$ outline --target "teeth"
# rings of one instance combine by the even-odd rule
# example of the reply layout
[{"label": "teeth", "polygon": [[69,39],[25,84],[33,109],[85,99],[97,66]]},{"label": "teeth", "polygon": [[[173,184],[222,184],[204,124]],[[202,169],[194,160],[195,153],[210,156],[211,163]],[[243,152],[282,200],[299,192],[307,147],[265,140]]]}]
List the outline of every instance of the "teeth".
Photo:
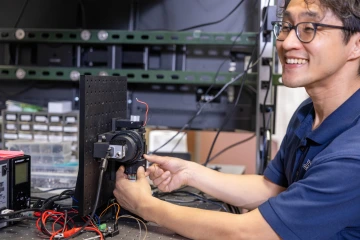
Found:
[{"label": "teeth", "polygon": [[286,63],[291,64],[304,64],[308,62],[308,60],[302,59],[292,59],[288,58],[287,60],[286,58]]}]

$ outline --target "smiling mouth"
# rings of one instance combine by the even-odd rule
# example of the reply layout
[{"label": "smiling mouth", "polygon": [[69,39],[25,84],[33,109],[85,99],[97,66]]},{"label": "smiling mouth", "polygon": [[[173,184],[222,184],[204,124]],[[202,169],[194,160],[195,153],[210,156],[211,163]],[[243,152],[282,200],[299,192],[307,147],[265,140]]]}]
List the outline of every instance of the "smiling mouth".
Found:
[{"label": "smiling mouth", "polygon": [[306,59],[302,59],[290,58],[286,58],[286,60],[285,60],[287,64],[295,64],[302,65],[308,63],[308,60]]}]

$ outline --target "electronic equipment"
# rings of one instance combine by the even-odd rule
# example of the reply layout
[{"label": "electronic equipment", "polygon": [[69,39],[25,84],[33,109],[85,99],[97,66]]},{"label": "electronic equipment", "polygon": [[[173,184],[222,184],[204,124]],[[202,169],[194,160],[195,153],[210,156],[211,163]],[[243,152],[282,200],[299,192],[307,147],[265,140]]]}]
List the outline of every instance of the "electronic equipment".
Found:
[{"label": "electronic equipment", "polygon": [[[30,193],[31,189],[30,172],[30,163],[31,157],[27,155],[13,157],[5,158],[0,160],[0,212],[12,210],[14,211],[23,209],[30,208]],[[0,224],[0,228],[7,226],[7,223]]]},{"label": "electronic equipment", "polygon": [[[205,99],[211,99],[221,88],[221,86],[213,86],[207,94],[209,86],[184,85],[180,84],[174,85],[166,84],[162,85],[158,84],[149,84],[145,83],[139,84],[130,84],[128,85],[129,97],[129,103],[128,107],[130,114],[136,115],[140,108],[144,111],[144,106],[136,101],[136,98],[141,99],[146,99],[148,105],[151,106],[151,121],[147,126],[175,129],[181,129],[189,120],[193,118],[204,103]],[[187,129],[198,130],[213,130],[218,129],[223,125],[224,116],[231,114],[233,115],[224,126],[222,131],[233,131],[239,129],[249,131],[255,131],[256,121],[256,93],[253,89],[257,86],[245,85],[242,90],[240,85],[235,85],[225,91],[214,101],[208,104],[196,118],[192,120]],[[242,91],[238,105],[234,106],[239,91]]]},{"label": "electronic equipment", "polygon": [[[93,210],[96,201],[97,189],[101,186],[101,191],[97,207],[100,208],[107,205],[109,200],[113,198],[113,191],[115,187],[116,173],[117,169],[124,164],[120,161],[109,161],[105,172],[102,179],[102,185],[98,187],[100,172],[100,166],[98,157],[105,157],[109,146],[114,145],[113,150],[115,155],[123,148],[121,147],[123,138],[127,138],[128,143],[133,142],[133,146],[139,147],[141,133],[143,131],[139,121],[133,122],[135,128],[126,129],[131,122],[123,121],[119,119],[127,119],[127,81],[126,77],[118,76],[100,76],[86,75],[80,77],[80,99],[79,132],[79,168],[74,199],[74,205],[78,206],[77,210],[81,216],[89,215]],[[111,135],[111,130],[132,131],[134,135],[131,141],[129,135]],[[116,139],[120,138],[119,144],[110,144],[110,140]],[[145,151],[145,145],[142,145],[143,151]],[[139,136],[135,137],[135,132]],[[125,152],[125,155],[131,156]],[[126,125],[125,129],[122,124]],[[101,139],[99,143],[99,135]],[[101,138],[104,134],[104,139]],[[94,146],[97,146],[95,151]]]},{"label": "electronic equipment", "polygon": [[111,132],[103,133],[98,136],[98,142],[94,143],[94,158],[99,159],[107,157],[111,161],[117,161],[125,166],[125,172],[130,180],[136,180],[137,169],[142,165],[146,170],[146,161],[143,157],[143,154],[146,153],[145,130],[142,121],[139,121],[139,116],[131,116],[130,120],[122,119],[113,119]]},{"label": "electronic equipment", "polygon": [[[8,175],[7,171],[5,171],[1,173],[0,178],[0,211],[5,210],[3,209],[8,209]],[[3,161],[5,162],[0,161],[0,169],[7,168],[7,162]],[[0,223],[0,228],[6,227],[9,224],[6,222],[2,223]]]}]

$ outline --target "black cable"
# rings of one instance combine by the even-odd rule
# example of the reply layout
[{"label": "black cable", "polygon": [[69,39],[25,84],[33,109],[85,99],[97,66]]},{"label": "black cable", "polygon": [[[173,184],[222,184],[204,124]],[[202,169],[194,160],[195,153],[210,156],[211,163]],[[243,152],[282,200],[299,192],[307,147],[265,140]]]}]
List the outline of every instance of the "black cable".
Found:
[{"label": "black cable", "polygon": [[[172,195],[176,196],[176,194],[184,194],[196,197],[196,199],[216,205],[220,207],[225,211],[228,212],[226,208],[225,208],[223,204],[220,204],[217,202],[209,199],[204,196],[202,196],[198,194],[187,191],[182,191],[176,190],[178,191],[172,191],[174,192],[160,194],[160,198],[162,196],[168,195]],[[166,199],[161,199],[164,200]]]},{"label": "black cable", "polygon": [[240,212],[238,208],[238,207],[235,206],[230,204],[226,203],[226,205],[229,210],[229,212],[236,214],[240,214]]},{"label": "black cable", "polygon": [[[218,137],[220,133],[223,129],[229,120],[231,118],[235,111],[235,109],[240,99],[240,98],[245,81],[246,78],[244,76],[241,82],[241,86],[238,93],[237,98],[234,104],[232,109],[228,115],[227,115],[222,123],[221,127],[219,128],[215,137],[210,148],[208,155],[204,164],[205,167],[209,162],[210,157],[213,150]],[[245,71],[247,73],[253,66],[252,64],[251,66],[251,61],[249,61],[247,68]],[[267,44],[267,42],[266,42],[260,54],[258,59],[260,59],[264,51]],[[254,64],[258,64],[256,60]]]},{"label": "black cable", "polygon": [[106,155],[104,159],[103,157],[100,167],[100,172],[98,181],[98,185],[97,189],[96,198],[93,210],[89,218],[83,226],[77,231],[72,235],[66,238],[62,238],[65,239],[70,239],[75,237],[81,234],[83,231],[89,224],[92,220],[94,216],[98,205],[101,189],[103,178],[103,176],[106,170],[108,162],[109,154],[110,156],[110,152],[109,149]]},{"label": "black cable", "polygon": [[266,106],[266,102],[270,89],[272,78],[272,66],[270,62],[269,65],[269,69],[270,67],[269,71],[270,71],[269,75],[268,86],[269,86],[266,91],[263,103],[263,107],[262,111],[263,117],[263,124],[264,130],[266,130],[265,127],[266,127],[265,118],[265,114],[267,110]]},{"label": "black cable", "polygon": [[14,25],[14,28],[18,28],[17,27],[24,13],[24,11],[29,1],[30,0],[25,0],[20,12],[20,13]]},{"label": "black cable", "polygon": [[228,14],[219,20],[211,22],[200,24],[188,27],[181,29],[176,30],[170,29],[166,29],[162,28],[162,29],[157,28],[149,29],[137,29],[135,30],[150,31],[187,31],[196,28],[212,25],[219,23],[223,21],[227,18],[237,9],[238,9],[245,0],[241,0]]},{"label": "black cable", "polygon": [[[265,115],[268,110],[266,106],[266,102],[270,89],[272,78],[272,65],[273,64],[269,63],[269,76],[268,87],[266,91],[263,103],[262,113],[263,119],[263,133],[262,131],[263,136],[263,140],[264,142],[268,141],[266,139],[267,135],[268,127],[266,124]],[[262,170],[261,168],[260,173],[261,175],[267,166],[267,161],[266,157],[268,156],[269,148],[268,144],[266,142],[265,146],[263,146],[262,163],[260,163],[260,166],[262,166]],[[270,117],[272,116],[269,116],[269,120],[270,122]]]},{"label": "black cable", "polygon": [[50,197],[43,202],[43,204],[42,209],[44,210],[48,209],[50,205],[54,203],[55,201],[59,201],[64,200],[70,198],[74,195],[74,191],[72,190],[66,190],[64,191],[58,195],[57,195]]},{"label": "black cable", "polygon": [[9,93],[8,91],[4,91],[0,89],[0,92],[6,96],[8,98],[10,98],[14,96],[17,96],[26,91],[27,91],[33,87],[37,83],[33,81],[31,83],[26,86],[22,89],[16,92],[11,92]]},{"label": "black cable", "polygon": [[219,20],[211,22],[201,24],[193,26],[192,26],[178,30],[176,31],[186,31],[196,28],[204,27],[205,26],[213,25],[219,23],[223,21],[231,15],[234,11],[238,9],[245,0],[241,0],[228,14]]},{"label": "black cable", "polygon": [[85,8],[83,0],[78,0],[78,3],[80,7],[81,13],[81,27],[82,29],[86,29],[86,17]]},{"label": "black cable", "polygon": [[35,188],[39,191],[34,192],[36,191],[32,191],[32,193],[43,193],[59,190],[72,190],[76,188],[72,187],[70,188],[55,188],[46,190],[42,190]]},{"label": "black cable", "polygon": [[77,7],[76,12],[77,10],[76,17],[76,26],[77,28],[86,29],[86,16],[84,2],[83,0],[78,0],[77,3]]},{"label": "black cable", "polygon": [[[204,165],[206,166],[208,164],[208,160],[210,156],[216,141],[220,133],[230,119],[233,114],[234,114],[236,106],[237,106],[242,91],[244,80],[243,80],[241,84],[241,88],[240,89],[236,100],[233,108],[224,120],[221,126],[218,130],[216,135],[214,139],[207,158]],[[238,38],[240,38],[243,32],[243,29],[236,37],[234,40],[230,49],[230,53],[231,52]],[[216,79],[216,78],[219,73],[220,69],[226,61],[226,58],[219,67],[216,73],[214,78]],[[212,84],[207,90],[205,94],[206,96],[212,88],[213,88],[214,84]],[[251,61],[249,61],[247,68],[247,70],[249,70]],[[256,6],[257,2],[257,0],[255,3]],[[248,18],[246,18],[246,21],[247,21]],[[246,22],[243,24],[245,25]],[[261,54],[260,57],[262,54],[261,52]]]},{"label": "black cable", "polygon": [[[200,113],[202,109],[202,106],[199,111],[183,126],[181,130],[179,130],[177,134],[174,136],[176,136],[183,131],[189,128],[191,123]],[[224,64],[226,63],[227,59],[225,59],[220,65],[217,70],[214,77],[214,81],[215,81],[220,72],[221,69]],[[230,52],[232,48],[237,39],[242,35],[243,31],[241,31],[236,37],[230,50]],[[155,153],[156,152],[171,141],[173,138],[171,139],[163,145],[151,153]],[[207,90],[204,95],[208,95],[209,91],[213,88],[214,84],[212,84]],[[172,151],[173,151],[180,142],[180,140],[185,136],[183,135],[179,140],[175,146]],[[205,104],[214,100],[215,100],[215,96],[211,101],[206,101]]]},{"label": "black cable", "polygon": [[218,137],[220,133],[223,129],[227,123],[234,113],[235,111],[235,109],[239,101],[242,91],[245,80],[245,77],[243,77],[241,84],[241,86],[238,93],[237,98],[234,104],[232,109],[228,115],[225,118],[222,123],[222,124],[218,130],[210,148],[208,155],[204,164],[205,167],[209,162],[210,157],[216,142]]},{"label": "black cable", "polygon": [[198,116],[207,104],[211,102],[223,93],[228,86],[235,82],[243,76],[246,72],[245,70],[244,72],[243,72],[239,74],[234,78],[223,86],[213,98],[207,101],[202,105],[198,111],[176,134],[161,146],[152,152],[148,153],[151,154],[153,154],[173,140],[174,138],[186,128],[187,128],[192,121]]},{"label": "black cable", "polygon": [[[185,189],[189,186],[184,186],[172,192],[154,192],[153,196],[162,200],[177,203],[184,203],[182,204],[188,203],[192,203],[196,201],[196,200],[200,201],[207,202],[211,203],[220,207],[226,212],[229,212],[225,207],[224,205],[225,203],[216,199],[207,198],[204,194],[200,192],[199,194],[198,194],[188,191],[182,189]],[[194,200],[184,201],[168,199],[164,199],[161,197],[167,196],[169,196],[168,195],[181,197],[182,196],[187,195],[194,196],[197,198]]]},{"label": "black cable", "polygon": [[44,210],[43,209],[39,218],[42,219],[38,222],[40,222],[40,229],[42,233],[48,236],[52,236],[52,235],[49,231],[44,224],[42,220],[44,212],[46,211]]},{"label": "black cable", "polygon": [[187,132],[183,132],[185,133],[182,135],[174,146],[172,150],[171,151],[172,154],[173,152],[180,143],[184,136],[187,135]]},{"label": "black cable", "polygon": [[254,138],[255,136],[256,138],[256,134],[254,134],[248,138],[245,139],[241,141],[235,143],[225,148],[219,152],[209,159],[209,163],[222,154],[228,150],[234,147],[242,144]]},{"label": "black cable", "polygon": [[25,216],[21,216],[23,217],[9,218],[0,219],[0,223],[11,222],[18,222],[26,220],[37,220],[38,218],[31,217]]},{"label": "black cable", "polygon": [[34,203],[38,201],[38,200],[42,200],[45,201],[46,199],[47,198],[39,197],[31,196],[31,203]]},{"label": "black cable", "polygon": [[239,74],[230,81],[223,86],[214,97],[215,98],[210,99],[203,104],[198,111],[176,134],[162,145],[152,152],[149,152],[150,155],[155,153],[160,149],[166,145],[170,142],[179,134],[186,128],[187,128],[192,121],[198,116],[206,105],[211,102],[219,96],[220,96],[225,89],[230,85],[238,80],[246,74],[248,70],[258,63],[263,52],[265,48],[265,46],[260,56],[253,64],[250,68],[245,70],[245,71]]},{"label": "black cable", "polygon": [[[195,115],[191,118],[190,119],[175,135],[162,145],[152,152],[147,153],[149,154],[153,154],[157,152],[158,150],[162,148],[174,139],[176,136],[189,127],[192,122],[201,112],[205,105],[206,105],[214,100],[220,95],[219,93],[223,92],[226,88],[223,87],[221,90],[220,89],[217,95],[208,101],[205,101],[205,102]],[[227,60],[226,58],[220,65],[217,70],[214,77],[214,79],[215,81],[220,71],[222,66],[224,65]],[[233,41],[230,51],[233,49],[237,40],[242,34],[244,30],[240,30],[242,31],[237,35]],[[211,89],[214,85],[213,83],[207,90],[205,94],[207,94]],[[246,72],[243,72],[235,77],[235,79],[238,79],[239,76],[245,73]],[[246,18],[245,24],[249,18]],[[256,0],[255,5],[257,4],[257,0]],[[230,81],[231,83],[235,81]],[[256,9],[256,8],[252,8],[255,9],[254,12]],[[260,34],[261,32],[257,33]]]},{"label": "black cable", "polygon": [[[220,133],[227,123],[233,114],[234,114],[237,103],[238,104],[245,80],[245,78],[242,79],[242,80],[240,89],[236,100],[232,110],[229,115],[227,115],[223,122],[221,126],[218,130],[216,135],[214,139],[210,149],[206,160],[204,164],[205,167],[209,162],[210,157],[214,147],[217,139]],[[263,22],[260,28],[259,33],[259,34],[263,32],[262,31],[264,27],[266,19],[267,19],[269,6],[270,4],[270,0],[269,0],[265,14],[263,18]],[[247,68],[245,71],[247,73],[248,70],[254,66],[257,62],[257,60],[253,65],[249,65],[251,64],[251,61],[249,61]],[[265,42],[264,46],[259,56],[258,60],[260,59],[264,51],[267,44],[267,42]]]},{"label": "black cable", "polygon": [[[251,18],[247,17],[246,17],[245,21],[242,26],[243,26],[242,30],[239,33],[234,39],[230,48],[229,52],[231,53],[231,52],[236,44],[237,40],[241,37],[244,31],[244,27],[249,19]],[[226,62],[229,59],[225,59],[219,66],[216,72],[214,77],[214,81],[215,81],[220,72],[220,71],[222,67]],[[206,96],[210,91],[213,88],[214,84],[211,84],[205,93]],[[259,0],[256,0],[254,4],[253,11],[250,13],[253,14],[257,9],[255,7],[258,1]]]},{"label": "black cable", "polygon": [[5,217],[19,214],[25,212],[38,211],[42,211],[42,209],[40,208],[30,208],[26,209],[23,209],[12,212],[11,212],[4,214],[0,214],[0,217]]},{"label": "black cable", "polygon": [[199,201],[198,199],[188,200],[190,201],[184,201],[175,199],[163,198],[165,199],[161,199],[161,200],[172,203],[182,204],[186,204],[193,203]]},{"label": "black cable", "polygon": [[[173,153],[175,149],[180,143],[183,138],[187,133],[185,131],[184,133],[181,137],[177,142],[171,151],[171,153]],[[253,89],[248,86],[245,85],[245,87],[249,87],[250,90],[256,93],[256,90]],[[230,148],[235,147],[233,146],[229,148],[225,148],[227,149],[226,150],[230,149]],[[237,143],[235,146],[241,144],[239,143]],[[189,127],[187,128],[190,128],[190,124]]]},{"label": "black cable", "polygon": [[[47,211],[46,210],[50,208],[50,205],[52,208],[52,204],[56,201],[59,201],[71,198],[74,193],[74,191],[72,190],[66,190],[64,191],[58,195],[57,195],[50,197],[44,201],[40,211],[41,212],[40,219],[42,219],[43,214]],[[52,235],[47,229],[45,225],[42,220],[40,222],[40,226],[41,232],[45,234],[45,235],[52,236]]]},{"label": "black cable", "polygon": [[[170,142],[179,134],[185,129],[189,126],[189,125],[201,112],[206,105],[214,100],[219,96],[220,96],[222,92],[224,92],[227,87],[238,80],[246,74],[250,69],[251,68],[259,62],[260,58],[263,53],[265,49],[265,47],[264,47],[259,58],[256,60],[254,64],[243,72],[239,74],[230,81],[224,85],[212,99],[210,99],[203,104],[198,111],[175,135],[162,145],[152,152],[147,153],[150,154],[152,154],[157,152],[160,149],[166,145]],[[244,82],[243,80],[242,85]]]}]

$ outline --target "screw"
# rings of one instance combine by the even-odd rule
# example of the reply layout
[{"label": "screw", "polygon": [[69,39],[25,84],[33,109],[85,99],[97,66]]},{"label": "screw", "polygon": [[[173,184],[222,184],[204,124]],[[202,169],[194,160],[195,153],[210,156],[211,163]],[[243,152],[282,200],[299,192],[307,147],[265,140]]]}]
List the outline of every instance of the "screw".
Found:
[{"label": "screw", "polygon": [[108,37],[108,32],[107,32],[103,30],[102,30],[98,32],[98,39],[101,41],[105,41]]},{"label": "screw", "polygon": [[22,29],[17,29],[15,33],[15,35],[16,39],[21,40],[25,38],[25,31]]},{"label": "screw", "polygon": [[80,73],[79,72],[74,70],[75,71],[71,71],[70,74],[70,79],[74,81],[78,81],[80,77]]},{"label": "screw", "polygon": [[193,33],[193,37],[196,38],[200,38],[201,36],[202,31],[200,30],[194,30]]},{"label": "screw", "polygon": [[17,69],[16,73],[16,77],[19,79],[24,79],[26,75],[26,74],[25,70],[24,70],[20,68],[18,69]]},{"label": "screw", "polygon": [[100,71],[99,74],[99,76],[108,76],[108,73],[105,71]]},{"label": "screw", "polygon": [[91,38],[91,34],[90,31],[86,30],[83,30],[81,33],[81,39],[85,41],[87,41]]}]

